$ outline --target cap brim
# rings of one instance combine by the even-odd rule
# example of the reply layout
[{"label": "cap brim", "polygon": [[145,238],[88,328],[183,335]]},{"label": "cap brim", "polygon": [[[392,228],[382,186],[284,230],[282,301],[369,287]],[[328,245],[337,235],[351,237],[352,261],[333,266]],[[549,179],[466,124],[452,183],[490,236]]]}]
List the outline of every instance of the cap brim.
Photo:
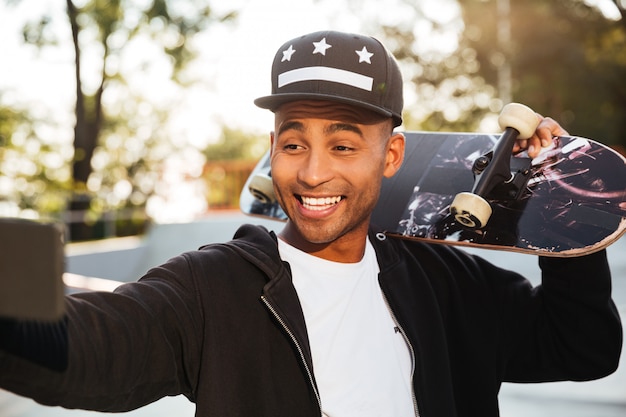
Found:
[{"label": "cap brim", "polygon": [[255,105],[261,108],[270,110],[274,112],[282,105],[289,102],[304,100],[323,100],[344,103],[367,109],[386,117],[393,117],[401,122],[401,116],[394,114],[388,110],[365,102],[348,98],[326,94],[306,93],[285,93],[281,94],[277,94],[261,97],[254,100]]}]

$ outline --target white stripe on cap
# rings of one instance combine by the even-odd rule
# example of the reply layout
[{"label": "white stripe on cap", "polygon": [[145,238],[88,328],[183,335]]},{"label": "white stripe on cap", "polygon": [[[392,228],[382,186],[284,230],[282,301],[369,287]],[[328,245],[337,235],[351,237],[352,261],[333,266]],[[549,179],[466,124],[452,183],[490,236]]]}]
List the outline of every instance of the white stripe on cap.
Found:
[{"label": "white stripe on cap", "polygon": [[319,66],[313,67],[305,67],[291,70],[278,75],[278,88],[297,82],[317,80],[335,82],[351,86],[368,91],[372,91],[373,83],[373,78],[349,71],[341,69]]}]

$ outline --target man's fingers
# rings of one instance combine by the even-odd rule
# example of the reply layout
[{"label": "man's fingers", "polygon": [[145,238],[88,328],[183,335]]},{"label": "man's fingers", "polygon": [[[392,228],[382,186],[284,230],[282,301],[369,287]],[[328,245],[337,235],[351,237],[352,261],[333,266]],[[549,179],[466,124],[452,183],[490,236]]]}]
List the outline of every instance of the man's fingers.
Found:
[{"label": "man's fingers", "polygon": [[519,152],[527,148],[528,146],[528,140],[524,139],[525,140],[519,139],[515,142],[513,149],[513,152],[514,154]]},{"label": "man's fingers", "polygon": [[560,126],[560,124],[550,117],[544,117],[537,113],[539,123],[534,135],[530,138],[517,141],[512,152],[516,153],[522,150],[526,149],[530,157],[533,158],[539,155],[541,148],[550,146],[555,136],[564,136],[568,135],[568,132]]},{"label": "man's fingers", "polygon": [[541,139],[542,141],[545,140],[549,144],[554,136],[565,136],[569,133],[557,122],[553,119],[549,117],[544,117],[546,118],[542,118],[537,128],[536,133]]},{"label": "man's fingers", "polygon": [[527,149],[528,155],[532,158],[534,158],[539,155],[540,152],[543,145],[543,140],[540,139],[537,134],[534,134],[528,141],[528,145]]}]

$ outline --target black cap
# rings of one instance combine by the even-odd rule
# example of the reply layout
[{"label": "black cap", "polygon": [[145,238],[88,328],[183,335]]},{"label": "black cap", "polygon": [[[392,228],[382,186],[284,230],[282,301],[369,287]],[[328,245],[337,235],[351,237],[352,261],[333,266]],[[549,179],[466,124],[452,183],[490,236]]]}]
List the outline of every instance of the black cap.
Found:
[{"label": "black cap", "polygon": [[403,83],[401,73],[396,60],[379,41],[371,37],[333,31],[322,31],[305,35],[287,42],[278,50],[272,65],[272,95],[257,98],[254,102],[257,106],[274,111],[282,104],[296,100],[311,99],[336,101],[356,105],[394,119],[394,127],[402,124],[403,92]]}]

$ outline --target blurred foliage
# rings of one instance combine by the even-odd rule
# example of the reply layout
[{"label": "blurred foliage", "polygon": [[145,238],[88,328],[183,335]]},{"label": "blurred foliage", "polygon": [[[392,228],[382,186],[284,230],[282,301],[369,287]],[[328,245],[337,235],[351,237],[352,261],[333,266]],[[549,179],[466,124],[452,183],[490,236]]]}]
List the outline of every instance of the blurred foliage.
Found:
[{"label": "blurred foliage", "polygon": [[67,160],[63,155],[68,154],[68,150],[59,145],[45,143],[40,140],[37,131],[43,123],[33,119],[26,111],[0,106],[0,215],[4,216],[37,218],[43,215],[49,218],[57,218],[63,209],[70,192],[70,175]]},{"label": "blurred foliage", "polygon": [[[74,52],[76,95],[74,141],[71,182],[73,192],[68,209],[87,213],[84,224],[72,222],[70,232],[71,239],[91,239],[90,224],[105,211],[125,207],[142,207],[155,185],[149,180],[153,174],[148,173],[160,159],[151,159],[153,155],[163,158],[162,140],[168,140],[157,134],[149,137],[145,131],[157,132],[167,118],[167,112],[161,112],[154,117],[125,117],[121,114],[129,114],[129,103],[118,104],[118,109],[106,108],[104,99],[107,90],[115,89],[118,95],[125,93],[130,100],[135,100],[136,110],[147,103],[143,97],[137,97],[126,83],[126,74],[122,70],[130,48],[148,47],[160,52],[165,59],[158,61],[159,69],[168,66],[172,81],[183,86],[194,83],[184,72],[187,65],[196,55],[191,39],[210,25],[231,21],[237,16],[234,12],[218,15],[214,13],[208,0],[191,0],[171,2],[164,0],[88,0],[84,1],[66,0],[67,23],[71,29]],[[58,44],[58,33],[51,29],[54,23],[51,16],[43,14],[36,20],[26,23],[22,31],[24,42],[42,49]],[[155,150],[139,150],[128,143],[160,149]],[[33,0],[12,0],[9,4],[27,3]],[[122,141],[123,145],[109,149],[109,144]],[[100,167],[100,172],[94,172],[94,167]],[[145,62],[146,67],[153,62]]]},{"label": "blurred foliage", "polygon": [[497,88],[485,80],[481,73],[481,66],[476,51],[465,46],[464,25],[462,11],[467,3],[445,0],[438,6],[445,9],[447,13],[438,13],[438,9],[427,2],[415,2],[408,0],[397,1],[406,9],[404,13],[407,17],[405,24],[384,24],[376,29],[377,23],[371,25],[372,30],[380,32],[380,36],[400,62],[407,85],[405,89],[404,127],[408,130],[447,131],[474,131],[482,129],[481,124],[485,116],[499,110],[501,104],[497,96]]},{"label": "blurred foliage", "polygon": [[504,60],[510,64],[513,79],[512,98],[560,121],[570,133],[597,139],[608,144],[626,146],[626,137],[620,133],[626,128],[626,82],[626,26],[623,20],[609,20],[600,11],[579,0],[560,0],[549,2],[538,0],[510,0],[511,41],[508,48],[497,44],[498,16],[496,12],[496,1],[469,0],[464,2],[465,32],[474,36],[465,36],[465,47],[474,50],[480,63],[480,74],[489,85],[497,85],[497,70]]},{"label": "blurred foliage", "polygon": [[268,135],[252,135],[249,133],[241,130],[224,127],[220,139],[214,143],[207,146],[203,152],[207,161],[242,160],[250,160],[254,161],[258,160],[269,147],[270,140]]},{"label": "blurred foliage", "polygon": [[[459,2],[461,27],[457,19],[439,20],[426,10],[427,2],[399,1],[416,24],[378,24],[375,20],[366,25],[373,32],[378,32],[401,62],[408,82],[413,83],[409,90],[405,119],[406,129],[443,130],[460,131],[481,129],[484,120],[492,120],[504,104],[501,99],[508,95],[500,89],[499,71],[505,63],[511,68],[511,100],[524,103],[539,112],[557,119],[570,133],[590,137],[615,146],[626,146],[626,136],[621,134],[626,127],[626,50],[626,21],[620,0],[614,2],[623,18],[616,20],[608,19],[597,9],[580,0],[509,0],[510,41],[504,43],[498,33],[504,18],[498,15],[498,0],[467,0]],[[424,51],[421,47],[423,26],[428,26],[427,36],[436,38],[443,31],[458,33],[458,46],[451,52],[435,49]]]},{"label": "blurred foliage", "polygon": [[240,194],[249,176],[259,159],[269,148],[269,135],[253,135],[240,130],[224,127],[220,139],[216,142],[206,147],[203,152],[207,161],[203,174],[203,178],[206,184],[207,206],[212,209],[219,208],[226,208],[231,209],[239,207],[239,200]]}]

